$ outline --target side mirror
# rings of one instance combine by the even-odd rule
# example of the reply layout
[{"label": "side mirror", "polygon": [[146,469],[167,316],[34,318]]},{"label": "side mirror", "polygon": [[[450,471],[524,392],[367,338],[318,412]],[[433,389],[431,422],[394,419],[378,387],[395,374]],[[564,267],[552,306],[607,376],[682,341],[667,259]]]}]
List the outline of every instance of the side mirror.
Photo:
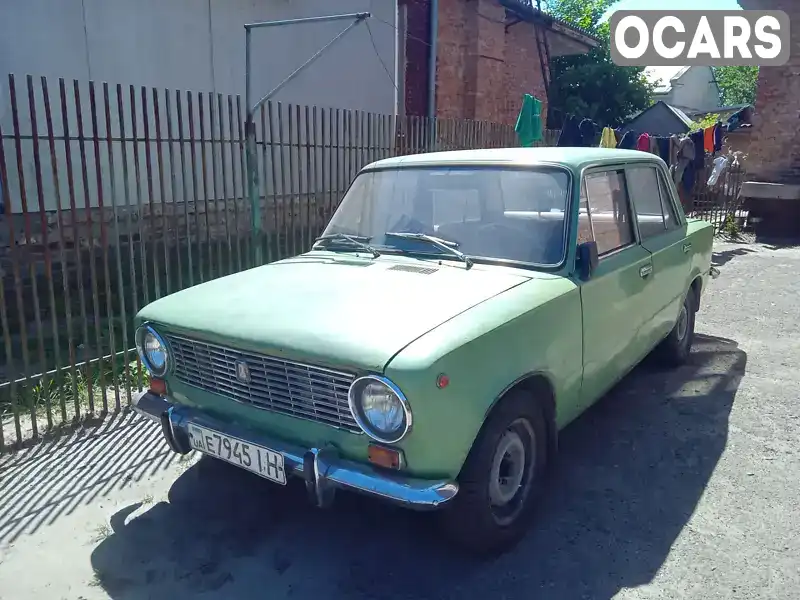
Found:
[{"label": "side mirror", "polygon": [[579,276],[584,281],[589,280],[597,267],[599,261],[597,243],[594,241],[581,243],[577,249],[577,264]]}]

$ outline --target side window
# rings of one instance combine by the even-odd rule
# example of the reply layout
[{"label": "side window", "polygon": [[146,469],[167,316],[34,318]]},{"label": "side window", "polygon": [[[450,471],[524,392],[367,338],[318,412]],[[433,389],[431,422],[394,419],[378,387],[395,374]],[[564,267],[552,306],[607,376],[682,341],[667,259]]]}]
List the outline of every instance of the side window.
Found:
[{"label": "side window", "polygon": [[661,187],[659,182],[658,173],[654,167],[646,166],[640,166],[627,169],[628,182],[632,197],[641,239],[644,240],[664,233],[666,229],[663,212],[661,194]]},{"label": "side window", "polygon": [[680,223],[675,210],[669,185],[667,182],[663,173],[659,173],[659,185],[661,192],[661,198],[663,213],[667,230],[671,230],[678,227]]},{"label": "side window", "polygon": [[586,176],[585,183],[590,226],[598,247],[598,255],[603,255],[631,244],[634,240],[629,201],[625,183],[624,170],[595,173]]}]

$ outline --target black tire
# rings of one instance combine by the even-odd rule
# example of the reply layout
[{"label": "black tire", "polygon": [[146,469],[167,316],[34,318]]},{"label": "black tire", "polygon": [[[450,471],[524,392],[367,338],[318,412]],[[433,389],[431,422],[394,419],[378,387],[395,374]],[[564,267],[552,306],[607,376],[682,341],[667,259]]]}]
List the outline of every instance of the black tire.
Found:
[{"label": "black tire", "polygon": [[659,360],[663,363],[670,366],[680,366],[688,360],[694,339],[695,319],[697,308],[697,301],[694,289],[690,288],[685,298],[675,325],[669,335],[663,340],[658,349]]},{"label": "black tire", "polygon": [[[547,426],[544,413],[536,399],[520,390],[510,392],[491,412],[472,447],[458,478],[460,489],[450,505],[440,513],[441,523],[449,539],[470,553],[484,556],[497,554],[512,548],[526,532],[535,505],[542,488],[548,460]],[[501,484],[499,477],[507,458],[514,458],[504,450],[500,457],[501,447],[510,448],[515,458],[519,458],[520,441],[524,447],[524,464],[520,482],[515,482],[517,477],[509,472]],[[516,491],[510,501],[500,507],[492,502],[504,493],[510,493],[516,487]]]}]

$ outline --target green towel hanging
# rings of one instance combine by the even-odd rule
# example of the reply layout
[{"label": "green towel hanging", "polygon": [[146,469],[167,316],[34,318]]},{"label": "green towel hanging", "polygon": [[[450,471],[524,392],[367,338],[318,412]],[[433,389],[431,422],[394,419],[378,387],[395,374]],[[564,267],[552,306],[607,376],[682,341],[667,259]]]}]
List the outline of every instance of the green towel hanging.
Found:
[{"label": "green towel hanging", "polygon": [[528,93],[523,96],[523,103],[516,124],[515,129],[522,147],[531,147],[536,142],[542,139],[542,133],[541,112],[542,102]]}]

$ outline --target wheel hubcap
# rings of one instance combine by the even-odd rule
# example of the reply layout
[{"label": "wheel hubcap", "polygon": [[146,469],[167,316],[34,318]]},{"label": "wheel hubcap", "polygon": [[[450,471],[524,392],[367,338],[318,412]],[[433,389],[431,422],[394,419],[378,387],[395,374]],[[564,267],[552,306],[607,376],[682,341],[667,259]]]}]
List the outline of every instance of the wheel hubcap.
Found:
[{"label": "wheel hubcap", "polygon": [[537,461],[536,450],[536,437],[532,424],[523,416],[512,422],[500,437],[493,453],[488,482],[488,498],[492,516],[497,524],[502,527],[510,526],[525,508],[534,481]]},{"label": "wheel hubcap", "polygon": [[501,439],[497,447],[493,460],[490,484],[490,498],[493,505],[499,507],[505,506],[514,499],[518,492],[525,474],[526,460],[525,446],[520,436],[516,431],[507,430]]},{"label": "wheel hubcap", "polygon": [[688,329],[689,318],[688,311],[684,303],[681,309],[676,327],[676,332],[678,339],[682,341],[685,337]]}]

